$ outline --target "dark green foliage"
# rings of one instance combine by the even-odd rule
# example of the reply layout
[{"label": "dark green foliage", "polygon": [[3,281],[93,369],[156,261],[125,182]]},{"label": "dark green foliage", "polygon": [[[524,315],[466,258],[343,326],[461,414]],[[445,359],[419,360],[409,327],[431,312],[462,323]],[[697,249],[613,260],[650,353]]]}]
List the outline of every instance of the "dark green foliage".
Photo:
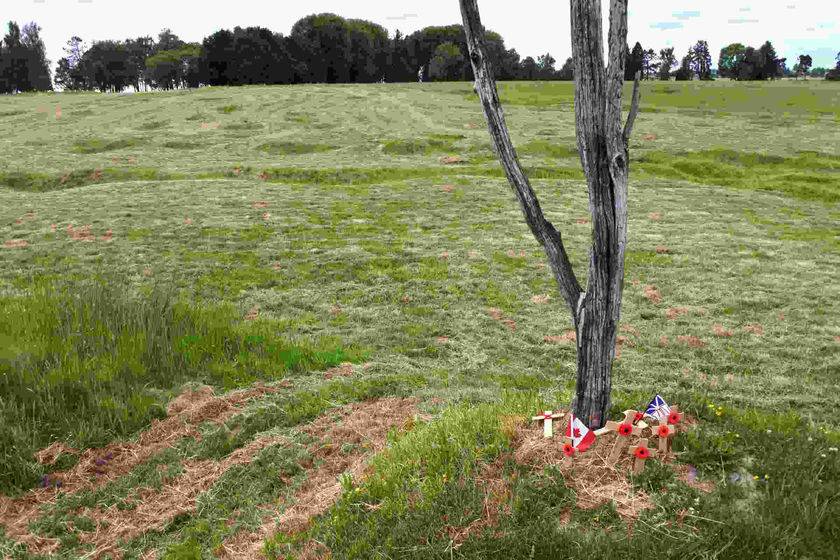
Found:
[{"label": "dark green foliage", "polygon": [[759,80],[774,79],[782,76],[786,59],[777,57],[777,53],[771,42],[767,41],[758,49],[738,43],[731,44],[721,49],[718,63],[719,67],[718,72],[720,76],[740,80]]},{"label": "dark green foliage", "polygon": [[0,44],[0,94],[19,92],[40,91],[47,91],[52,90],[52,84],[50,72],[46,58],[46,50],[43,40],[40,36],[41,28],[34,22],[24,25],[22,31],[16,22],[9,21],[7,33]]}]

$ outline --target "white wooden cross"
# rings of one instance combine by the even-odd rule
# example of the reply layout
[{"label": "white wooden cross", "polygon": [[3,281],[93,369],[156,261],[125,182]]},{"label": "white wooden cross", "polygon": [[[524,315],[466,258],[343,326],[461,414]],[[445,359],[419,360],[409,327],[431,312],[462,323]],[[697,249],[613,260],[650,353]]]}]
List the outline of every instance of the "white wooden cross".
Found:
[{"label": "white wooden cross", "polygon": [[656,456],[657,452],[658,451],[648,448],[648,438],[641,438],[637,446],[632,446],[628,448],[628,454],[634,456],[633,474],[636,475],[640,474],[644,471],[645,465],[645,461],[649,458]]},{"label": "white wooden cross", "polygon": [[543,421],[544,437],[547,438],[551,438],[553,434],[553,420],[561,418],[566,414],[549,410],[545,410],[541,415],[532,417],[532,420],[537,421]]}]

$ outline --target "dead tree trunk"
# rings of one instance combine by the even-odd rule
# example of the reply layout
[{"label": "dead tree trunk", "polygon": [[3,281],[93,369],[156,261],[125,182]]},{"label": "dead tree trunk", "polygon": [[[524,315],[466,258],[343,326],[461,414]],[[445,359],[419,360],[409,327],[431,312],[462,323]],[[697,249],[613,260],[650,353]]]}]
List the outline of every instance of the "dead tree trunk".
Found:
[{"label": "dead tree trunk", "polygon": [[593,233],[587,287],[583,291],[570,264],[560,233],[543,215],[539,202],[519,162],[505,123],[490,62],[485,55],[484,33],[476,0],[459,0],[478,91],[496,151],[533,235],[543,246],[560,291],[570,310],[577,335],[577,374],[576,393],[572,406],[575,414],[592,428],[601,428],[606,421],[610,403],[612,361],[614,357],[623,287],[625,250],[627,235],[628,142],[638,108],[640,75],[636,75],[631,106],[626,123],[622,126],[621,104],[624,72],[624,53],[627,31],[627,0],[610,0],[609,63],[604,66],[600,0],[570,0],[575,83],[576,136],[582,165],[587,179]]}]

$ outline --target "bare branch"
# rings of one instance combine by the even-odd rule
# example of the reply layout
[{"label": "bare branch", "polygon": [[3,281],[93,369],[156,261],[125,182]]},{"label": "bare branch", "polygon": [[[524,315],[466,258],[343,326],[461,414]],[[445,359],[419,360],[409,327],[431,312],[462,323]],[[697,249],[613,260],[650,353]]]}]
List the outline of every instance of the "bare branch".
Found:
[{"label": "bare branch", "polygon": [[476,87],[481,100],[491,137],[509,182],[517,197],[526,222],[535,238],[544,246],[549,262],[562,293],[574,316],[581,293],[581,288],[570,263],[560,234],[550,222],[544,217],[538,200],[519,162],[505,122],[494,79],[490,62],[485,55],[484,46],[484,29],[481,23],[477,4],[477,0],[460,0],[461,11],[472,65],[476,79]]},{"label": "bare branch", "polygon": [[626,146],[627,145],[632,134],[632,131],[639,107],[640,95],[640,84],[641,72],[638,71],[635,77],[631,104],[623,133],[623,138]]}]

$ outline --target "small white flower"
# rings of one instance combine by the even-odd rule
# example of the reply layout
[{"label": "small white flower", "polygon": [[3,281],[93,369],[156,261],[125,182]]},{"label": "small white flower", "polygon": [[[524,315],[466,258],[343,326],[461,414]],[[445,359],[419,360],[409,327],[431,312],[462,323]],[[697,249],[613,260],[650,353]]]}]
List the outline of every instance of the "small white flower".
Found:
[{"label": "small white flower", "polygon": [[828,450],[830,452],[838,452],[838,448],[836,447],[829,447]]},{"label": "small white flower", "polygon": [[772,429],[768,429],[765,431],[769,434],[773,433],[772,432]]},{"label": "small white flower", "polygon": [[824,453],[822,454],[821,455],[822,458],[826,458],[828,456]]},{"label": "small white flower", "polygon": [[813,439],[810,435],[807,439],[807,441],[812,442],[813,440]]}]

